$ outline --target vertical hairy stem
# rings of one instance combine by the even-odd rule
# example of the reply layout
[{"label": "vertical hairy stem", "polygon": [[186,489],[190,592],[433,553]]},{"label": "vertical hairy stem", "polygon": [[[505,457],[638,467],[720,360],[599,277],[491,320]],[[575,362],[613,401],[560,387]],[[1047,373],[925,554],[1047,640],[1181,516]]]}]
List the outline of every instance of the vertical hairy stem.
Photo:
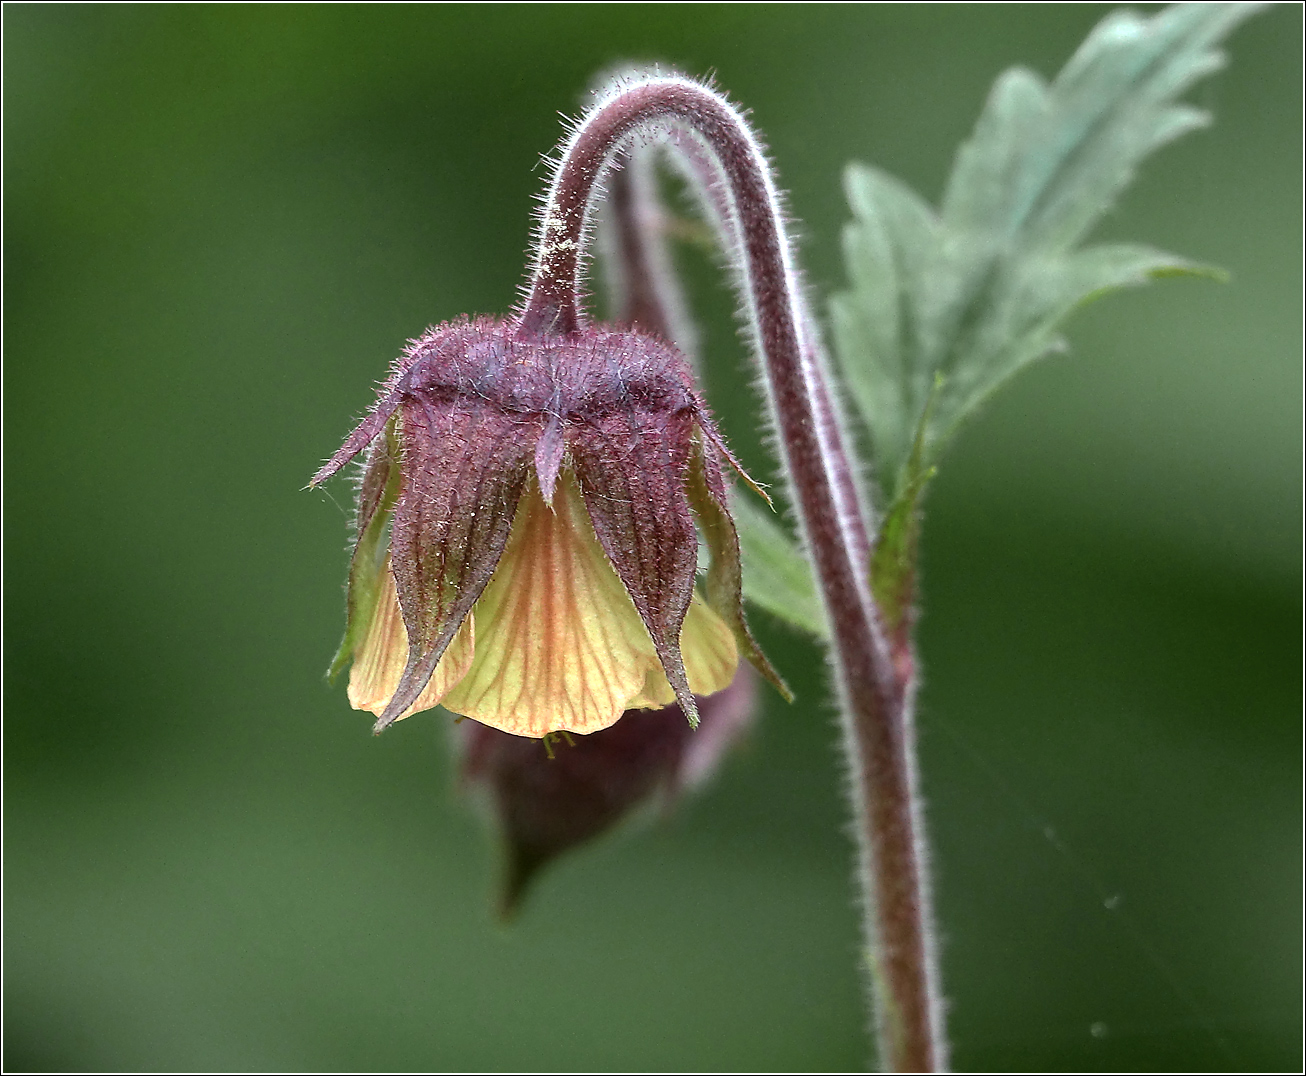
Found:
[{"label": "vertical hairy stem", "polygon": [[698,338],[665,240],[669,219],[658,197],[654,147],[637,147],[617,162],[607,181],[608,196],[604,209],[606,220],[600,227],[599,244],[609,285],[612,321],[657,335],[673,345],[697,368]]},{"label": "vertical hairy stem", "polygon": [[[869,956],[882,1064],[893,1071],[940,1071],[947,1064],[931,932],[932,915],[918,799],[910,684],[900,681],[869,589],[867,528],[848,451],[829,392],[819,342],[805,304],[769,168],[746,123],[725,99],[687,78],[644,76],[619,85],[590,110],[564,147],[541,218],[529,294],[520,313],[520,333],[571,333],[586,323],[580,300],[584,255],[601,180],[619,159],[660,135],[699,191],[735,269],[805,540],[822,591],[843,718],[859,843]],[[632,305],[630,319],[674,337],[673,315],[659,303],[658,268],[647,253],[658,249],[645,227],[638,196],[622,201],[619,185],[616,212],[617,249]]]}]

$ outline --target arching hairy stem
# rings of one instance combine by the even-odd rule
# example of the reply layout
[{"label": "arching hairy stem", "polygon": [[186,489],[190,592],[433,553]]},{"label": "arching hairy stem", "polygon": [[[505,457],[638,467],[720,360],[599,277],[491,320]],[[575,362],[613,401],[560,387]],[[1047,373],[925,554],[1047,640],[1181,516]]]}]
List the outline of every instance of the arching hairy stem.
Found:
[{"label": "arching hairy stem", "polygon": [[[663,137],[699,192],[732,262],[764,376],[794,501],[822,592],[843,716],[861,860],[872,983],[882,1064],[893,1071],[940,1071],[947,1062],[932,940],[930,898],[918,801],[910,684],[899,683],[869,587],[867,529],[843,436],[835,416],[816,333],[805,306],[768,165],[742,117],[725,99],[697,83],[678,77],[640,77],[616,86],[588,113],[564,147],[540,224],[533,276],[518,327],[521,334],[568,334],[585,324],[580,299],[584,252],[602,179],[617,160],[639,144]],[[644,260],[652,245],[639,242],[640,218],[616,221],[636,241],[625,246],[627,279],[648,284],[660,269]],[[674,336],[673,318],[667,309],[657,312],[659,289],[645,286],[639,297],[644,327]]]}]

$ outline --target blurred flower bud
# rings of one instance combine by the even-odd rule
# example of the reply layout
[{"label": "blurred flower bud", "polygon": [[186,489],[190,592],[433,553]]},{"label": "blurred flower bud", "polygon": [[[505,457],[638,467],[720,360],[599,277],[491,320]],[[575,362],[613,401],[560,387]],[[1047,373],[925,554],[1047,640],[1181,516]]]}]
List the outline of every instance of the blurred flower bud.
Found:
[{"label": "blurred flower bud", "polygon": [[552,738],[544,744],[466,720],[458,726],[464,749],[462,776],[465,785],[486,797],[502,837],[506,862],[500,910],[511,916],[537,872],[554,858],[610,829],[641,806],[671,803],[682,791],[698,786],[715,771],[725,750],[749,727],[755,708],[756,676],[742,665],[730,685],[714,695],[697,698],[700,726],[692,730],[678,704],[655,710],[630,710],[615,725],[589,735]]}]

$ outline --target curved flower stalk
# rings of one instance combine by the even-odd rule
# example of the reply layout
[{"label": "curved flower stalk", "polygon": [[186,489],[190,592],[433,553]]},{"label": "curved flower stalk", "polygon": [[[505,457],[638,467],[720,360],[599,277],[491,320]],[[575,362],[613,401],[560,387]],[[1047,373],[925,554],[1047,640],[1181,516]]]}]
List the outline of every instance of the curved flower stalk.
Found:
[{"label": "curved flower stalk", "polygon": [[536,263],[521,323],[530,330],[572,332],[586,324],[581,301],[583,258],[603,177],[632,147],[661,137],[697,188],[733,268],[776,425],[782,456],[822,598],[848,748],[852,793],[861,850],[870,965],[882,1062],[897,1071],[938,1071],[946,1062],[915,765],[910,686],[899,677],[868,586],[868,530],[854,479],[855,471],[829,392],[822,353],[805,305],[774,184],[760,147],[741,116],[725,99],[702,85],[680,77],[637,76],[613,85],[578,124],[562,151],[538,230]]}]

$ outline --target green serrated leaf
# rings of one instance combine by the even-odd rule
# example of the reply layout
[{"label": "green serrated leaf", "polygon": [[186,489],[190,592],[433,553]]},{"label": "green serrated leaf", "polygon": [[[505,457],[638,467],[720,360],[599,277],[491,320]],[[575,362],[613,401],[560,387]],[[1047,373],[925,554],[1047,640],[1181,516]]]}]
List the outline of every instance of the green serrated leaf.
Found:
[{"label": "green serrated leaf", "polygon": [[824,620],[811,571],[805,558],[797,546],[785,533],[773,515],[752,501],[738,498],[732,503],[732,512],[739,537],[743,561],[743,592],[749,601],[791,625],[818,636],[826,635]]},{"label": "green serrated leaf", "polygon": [[[1013,68],[997,80],[971,137],[960,149],[938,214],[901,182],[865,165],[849,165],[844,181],[854,219],[843,232],[849,287],[830,303],[834,343],[845,382],[867,430],[876,475],[891,512],[904,496],[919,497],[918,475],[932,466],[953,431],[992,391],[1024,365],[1060,346],[1059,327],[1075,308],[1104,293],[1167,275],[1218,276],[1218,272],[1148,248],[1121,244],[1075,249],[1130,180],[1138,164],[1159,146],[1206,122],[1205,114],[1175,99],[1222,64],[1218,42],[1259,4],[1180,4],[1149,19],[1123,10],[1102,20],[1051,85],[1027,70]],[[927,421],[924,416],[937,373],[946,376]],[[909,467],[913,442],[920,438],[921,466]]]},{"label": "green serrated leaf", "polygon": [[883,486],[891,488],[907,458],[917,419],[929,395],[933,376],[916,358],[920,348],[920,299],[930,287],[937,260],[938,224],[930,207],[903,183],[870,166],[851,165],[844,184],[858,220],[844,228],[843,242],[845,258],[853,290],[834,296],[831,303],[833,333],[838,357],[856,356],[856,361],[843,363],[845,381],[869,431],[873,458]]},{"label": "green serrated leaf", "polygon": [[1205,113],[1174,101],[1196,82],[1224,64],[1216,44],[1259,4],[1177,4],[1148,19],[1126,10],[1111,13],[1092,32],[1049,89],[1047,121],[1027,152],[1016,221],[1032,245],[1064,249],[1081,240],[1131,178],[1138,163],[1161,145],[1208,121]]},{"label": "green serrated leaf", "polygon": [[951,370],[926,434],[927,458],[937,459],[937,449],[949,438],[958,423],[991,393],[1025,365],[1064,346],[1057,330],[1076,308],[1121,288],[1143,285],[1158,277],[1182,275],[1222,279],[1220,270],[1192,263],[1170,254],[1140,245],[1112,244],[1091,247],[1060,256],[1031,254],[1003,268],[990,308],[967,335],[968,360]]}]

